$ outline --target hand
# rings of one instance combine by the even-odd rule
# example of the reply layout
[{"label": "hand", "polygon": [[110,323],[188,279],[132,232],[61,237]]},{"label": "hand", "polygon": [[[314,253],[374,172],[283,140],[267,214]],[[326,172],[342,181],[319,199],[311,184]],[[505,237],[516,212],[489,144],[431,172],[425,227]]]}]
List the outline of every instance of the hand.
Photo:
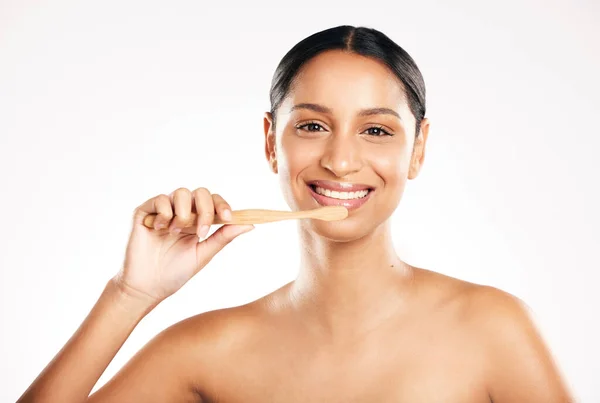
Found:
[{"label": "hand", "polygon": [[[238,236],[253,229],[253,225],[223,225],[208,238],[200,242],[207,235],[216,213],[224,221],[231,220],[231,207],[220,195],[210,193],[206,188],[199,188],[192,192],[185,188],[181,188],[168,195],[161,194],[147,201],[135,210],[132,229],[127,248],[123,268],[114,279],[123,291],[137,298],[147,299],[151,303],[156,304],[173,294],[205,266],[226,245]],[[191,212],[198,214],[198,221],[195,235],[181,233],[181,229],[192,223]],[[157,214],[154,223],[154,230],[144,226],[143,221],[146,216],[153,213]]]}]

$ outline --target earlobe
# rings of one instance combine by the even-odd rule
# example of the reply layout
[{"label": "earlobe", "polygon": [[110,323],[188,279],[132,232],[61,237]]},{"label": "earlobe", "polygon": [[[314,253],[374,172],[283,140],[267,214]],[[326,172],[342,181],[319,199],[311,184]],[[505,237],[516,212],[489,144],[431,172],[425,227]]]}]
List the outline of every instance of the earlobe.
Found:
[{"label": "earlobe", "polygon": [[273,154],[273,157],[271,159],[271,167],[272,171],[276,174],[278,173],[277,162],[277,160]]}]

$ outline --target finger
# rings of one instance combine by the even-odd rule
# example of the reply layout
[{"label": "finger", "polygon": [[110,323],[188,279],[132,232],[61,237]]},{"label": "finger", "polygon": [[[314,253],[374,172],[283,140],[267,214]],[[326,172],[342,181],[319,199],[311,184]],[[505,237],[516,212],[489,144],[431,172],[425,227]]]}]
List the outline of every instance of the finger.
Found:
[{"label": "finger", "polygon": [[181,232],[181,229],[192,223],[191,211],[192,209],[192,194],[187,188],[179,188],[172,193],[172,198],[174,213],[174,218],[169,228],[171,232],[177,233]]},{"label": "finger", "polygon": [[205,188],[198,188],[193,192],[194,202],[198,216],[197,223],[197,234],[199,238],[203,239],[208,233],[211,224],[213,223],[215,211],[213,200],[209,191]]},{"label": "finger", "polygon": [[204,267],[213,257],[235,238],[244,233],[251,231],[255,227],[252,225],[223,225],[209,237],[205,240],[197,244],[198,251],[198,255],[203,257],[198,268]]},{"label": "finger", "polygon": [[137,225],[142,225],[145,217],[150,214],[157,214],[153,226],[155,229],[166,228],[173,217],[173,213],[170,198],[166,194],[162,194],[148,200],[136,209],[134,216],[134,223]]},{"label": "finger", "polygon": [[230,206],[221,196],[217,194],[213,194],[212,197],[215,208],[216,214],[224,221],[230,221],[232,217],[232,211]]}]

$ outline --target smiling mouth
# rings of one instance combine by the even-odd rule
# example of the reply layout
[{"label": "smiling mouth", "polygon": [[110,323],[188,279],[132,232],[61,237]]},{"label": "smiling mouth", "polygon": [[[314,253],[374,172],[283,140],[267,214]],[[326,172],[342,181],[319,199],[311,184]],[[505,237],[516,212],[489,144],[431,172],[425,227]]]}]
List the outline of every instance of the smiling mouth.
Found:
[{"label": "smiling mouth", "polygon": [[326,181],[313,181],[306,183],[314,200],[319,204],[323,206],[343,206],[350,210],[356,210],[367,202],[375,189],[366,185]]},{"label": "smiling mouth", "polygon": [[371,191],[371,189],[367,189],[354,191],[340,191],[327,189],[313,184],[309,184],[309,187],[317,194],[330,198],[341,200],[354,200],[361,199],[367,196]]}]

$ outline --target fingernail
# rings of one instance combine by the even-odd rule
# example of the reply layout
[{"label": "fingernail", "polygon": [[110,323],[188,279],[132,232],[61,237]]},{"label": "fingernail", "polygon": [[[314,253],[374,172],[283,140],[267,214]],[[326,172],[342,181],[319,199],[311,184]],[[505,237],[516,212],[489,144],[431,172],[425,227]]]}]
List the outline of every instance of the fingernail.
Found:
[{"label": "fingernail", "polygon": [[179,234],[181,232],[181,228],[174,228],[173,231],[174,234]]},{"label": "fingernail", "polygon": [[207,225],[202,225],[199,230],[198,235],[199,238],[204,239],[208,233],[210,227]]},{"label": "fingernail", "polygon": [[224,210],[222,213],[223,220],[224,219],[228,221],[232,219],[232,214],[230,210],[228,209]]}]

